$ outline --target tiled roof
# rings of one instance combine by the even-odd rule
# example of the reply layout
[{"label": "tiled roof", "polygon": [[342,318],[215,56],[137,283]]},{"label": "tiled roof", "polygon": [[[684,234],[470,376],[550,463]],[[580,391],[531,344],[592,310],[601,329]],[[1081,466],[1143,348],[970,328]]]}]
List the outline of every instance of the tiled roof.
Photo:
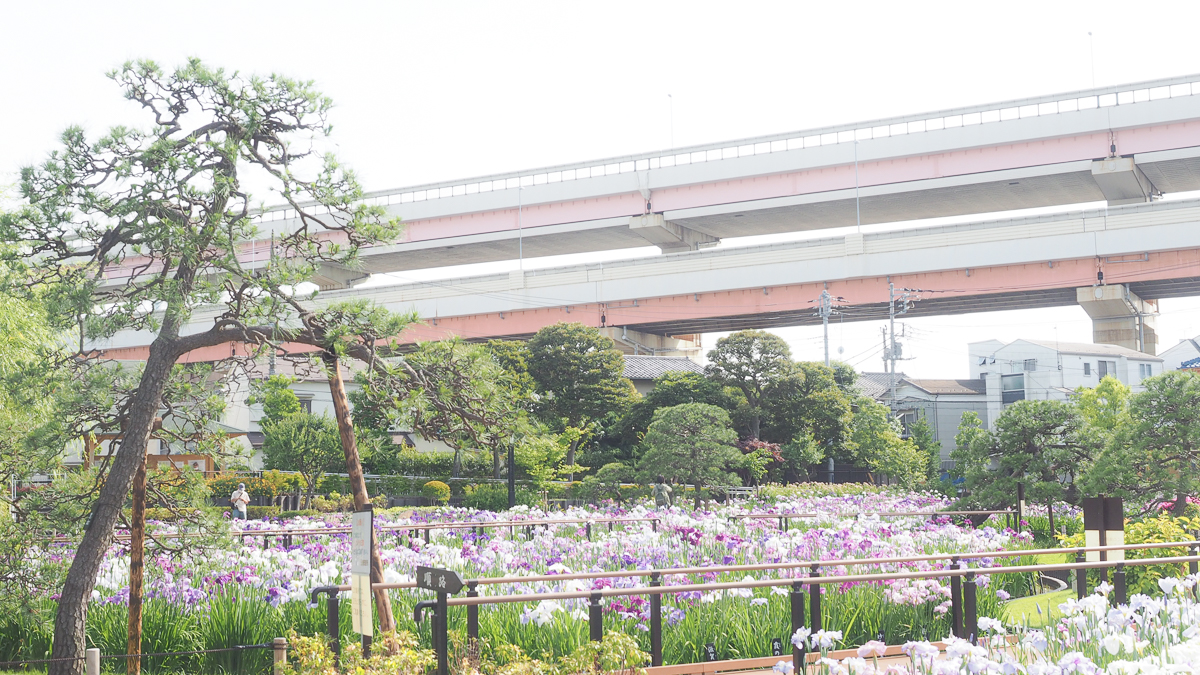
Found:
[{"label": "tiled roof", "polygon": [[986,394],[986,382],[980,379],[911,379],[905,378],[906,382],[930,394]]},{"label": "tiled roof", "polygon": [[1025,342],[1063,353],[1082,355],[1105,356],[1123,356],[1131,359],[1147,361],[1162,361],[1162,359],[1139,351],[1114,345],[1100,344],[1063,342],[1023,339]]},{"label": "tiled roof", "polygon": [[1200,368],[1200,357],[1198,357],[1182,362],[1179,367],[1182,368]]},{"label": "tiled roof", "polygon": [[668,372],[692,372],[703,373],[704,369],[701,365],[686,357],[646,356],[640,355],[625,355],[623,376],[631,380],[654,380]]},{"label": "tiled roof", "polygon": [[[856,380],[856,386],[863,395],[876,400],[880,400],[886,396],[890,390],[892,375],[888,373],[872,372],[862,372]],[[895,373],[895,379],[897,385],[907,378],[903,373]]]}]

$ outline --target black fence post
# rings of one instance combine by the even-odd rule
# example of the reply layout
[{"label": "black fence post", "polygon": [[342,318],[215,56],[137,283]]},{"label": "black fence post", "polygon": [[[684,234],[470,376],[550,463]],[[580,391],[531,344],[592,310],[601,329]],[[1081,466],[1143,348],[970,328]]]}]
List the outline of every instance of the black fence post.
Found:
[{"label": "black fence post", "polygon": [[[468,624],[467,628],[468,642],[473,646],[479,637],[479,609],[478,605],[468,605]],[[478,597],[477,585],[478,581],[472,580],[467,582],[467,597]]]},{"label": "black fence post", "polygon": [[968,634],[968,638],[972,644],[977,644],[978,639],[977,610],[977,592],[976,577],[973,572],[968,572],[964,581],[964,631]]},{"label": "black fence post", "polygon": [[[657,593],[650,596],[650,626],[651,666],[662,666],[662,595]],[[657,588],[662,586],[661,573],[656,571],[651,574],[649,584],[650,588]]]},{"label": "black fence post", "polygon": [[[810,609],[810,623],[809,627],[814,633],[822,629],[821,588],[821,584],[809,583]],[[810,578],[816,578],[820,576],[821,568],[820,564],[812,564]]]},{"label": "black fence post", "polygon": [[[1189,574],[1194,575],[1200,572],[1200,562],[1193,560],[1189,562]],[[1196,540],[1190,546],[1190,555],[1194,557],[1200,555],[1200,540]]]},{"label": "black fence post", "polygon": [[[955,575],[950,578],[951,590],[951,599],[952,605],[951,609],[952,617],[951,615],[952,624],[951,629],[954,636],[961,638],[964,636],[963,629],[963,608],[962,577]],[[950,569],[955,570],[960,569],[960,559],[956,556],[951,558]]]},{"label": "black fence post", "polygon": [[448,594],[438,592],[437,597],[437,607],[433,625],[433,646],[437,653],[438,666],[437,675],[449,675],[448,656],[448,609],[447,602]]},{"label": "black fence post", "polygon": [[427,525],[423,530],[423,537],[426,544],[430,544],[430,529]]},{"label": "black fence post", "polygon": [[1127,603],[1126,594],[1126,574],[1124,562],[1117,562],[1114,574],[1114,581],[1113,600],[1115,605],[1122,605]]},{"label": "black fence post", "polygon": [[656,518],[652,520],[652,528],[654,532],[658,532],[658,528],[659,520]]},{"label": "black fence post", "polygon": [[[804,599],[802,595],[803,583],[800,581],[794,581],[792,585],[792,589],[790,593],[791,624],[792,636],[798,630],[804,626]],[[793,645],[793,664],[804,664],[805,651],[802,647]]]},{"label": "black fence post", "polygon": [[603,638],[602,609],[600,602],[602,595],[599,591],[591,592],[589,603],[589,626],[590,640],[594,642],[600,642]]},{"label": "black fence post", "polygon": [[[1018,481],[1017,488],[1017,502],[1015,518],[1016,518],[1016,532],[1021,534],[1022,528],[1021,522],[1024,518],[1025,500],[1025,488],[1024,483]],[[1051,537],[1053,537],[1053,532],[1051,532]]]},{"label": "black fence post", "polygon": [[340,612],[338,596],[339,591],[337,586],[324,586],[315,588],[311,592],[311,598],[314,605],[318,600],[320,593],[327,593],[327,623],[326,627],[330,648],[334,655],[334,662],[336,667],[340,656]]},{"label": "black fence post", "polygon": [[[1077,568],[1075,571],[1076,575],[1077,599],[1082,600],[1087,594],[1087,568]],[[1076,563],[1084,563],[1086,560],[1086,555],[1083,551],[1076,553]]]},{"label": "black fence post", "polygon": [[592,524],[589,520],[585,525],[586,534],[588,541],[592,541]]}]

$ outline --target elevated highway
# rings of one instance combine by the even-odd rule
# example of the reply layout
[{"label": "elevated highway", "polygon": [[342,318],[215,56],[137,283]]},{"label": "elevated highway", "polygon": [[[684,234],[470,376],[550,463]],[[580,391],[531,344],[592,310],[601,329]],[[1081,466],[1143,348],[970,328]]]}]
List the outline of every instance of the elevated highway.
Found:
[{"label": "elevated highway", "polygon": [[[654,246],[666,253],[698,250],[726,238],[791,232],[1100,201],[1115,205],[1148,202],[1162,193],[1200,190],[1200,74],[712,144],[382,191],[367,197],[407,223],[402,241],[366,250],[362,269],[327,269],[318,282],[325,290],[352,286],[371,274],[531,257]],[[264,241],[247,244],[240,256],[249,268],[266,263],[271,253],[267,234],[295,227],[295,213],[279,207],[259,215]],[[112,284],[121,283],[123,270],[113,269]]]},{"label": "elevated highway", "polygon": [[[457,335],[473,340],[524,337],[557,321],[576,321],[603,329],[626,346],[653,353],[687,350],[689,337],[697,333],[818,323],[812,304],[824,289],[842,299],[844,321],[872,320],[887,317],[890,287],[920,289],[909,317],[1082,304],[1096,322],[1096,340],[1154,351],[1153,316],[1157,299],[1200,294],[1200,199],[1124,205],[1098,210],[824,238],[792,243],[684,252],[640,259],[382,287],[321,292],[320,302],[365,298],[397,311],[416,310],[425,321],[399,336],[405,343]],[[127,333],[104,345],[115,358],[141,358],[149,337]],[[230,353],[228,346],[189,357],[199,361]],[[216,311],[196,315],[197,331],[210,325]]]}]

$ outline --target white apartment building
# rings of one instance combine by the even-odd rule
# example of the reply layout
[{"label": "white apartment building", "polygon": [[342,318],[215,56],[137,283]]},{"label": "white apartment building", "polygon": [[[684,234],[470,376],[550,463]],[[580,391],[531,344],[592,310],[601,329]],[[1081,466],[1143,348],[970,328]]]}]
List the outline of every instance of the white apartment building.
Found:
[{"label": "white apartment building", "polygon": [[972,378],[986,380],[989,426],[997,419],[1003,406],[1021,400],[1065,400],[1078,387],[1095,387],[1104,376],[1111,375],[1137,392],[1142,390],[1141,380],[1163,373],[1163,359],[1121,346],[1019,339],[1006,344],[998,340],[969,343],[969,365]]}]

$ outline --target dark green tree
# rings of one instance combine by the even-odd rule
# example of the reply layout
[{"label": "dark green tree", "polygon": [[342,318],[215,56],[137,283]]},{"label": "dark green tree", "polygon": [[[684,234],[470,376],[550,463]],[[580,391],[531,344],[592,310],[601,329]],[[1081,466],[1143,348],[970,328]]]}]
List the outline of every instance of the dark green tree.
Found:
[{"label": "dark green tree", "polygon": [[539,398],[536,408],[538,415],[556,431],[574,428],[582,431],[567,449],[566,465],[574,466],[579,445],[594,432],[600,421],[610,414],[623,412],[637,398],[632,383],[623,377],[624,360],[611,339],[603,336],[595,329],[579,323],[559,323],[540,329],[528,343],[529,354],[527,360],[529,373],[536,385]]},{"label": "dark green tree", "polygon": [[1190,371],[1172,371],[1142,381],[1145,390],[1130,397],[1127,423],[1118,426],[1105,449],[1088,473],[1084,485],[1089,494],[1116,495],[1136,499],[1153,509],[1160,502],[1173,501],[1173,511],[1183,514],[1188,498],[1197,494],[1196,468],[1200,460],[1200,376]]},{"label": "dark green tree", "polygon": [[264,434],[263,450],[265,468],[299,472],[305,483],[305,508],[310,508],[318,484],[325,473],[335,471],[344,466],[343,451],[336,424],[329,418],[297,410],[278,417],[264,419],[260,425]]},{"label": "dark green tree", "polygon": [[820,444],[826,457],[832,456],[839,460],[849,460],[852,451],[849,446],[853,416],[851,402],[835,379],[836,371],[817,362],[800,362],[795,365],[792,372],[770,382],[764,390],[762,440],[788,445],[799,438],[811,437]]},{"label": "dark green tree", "polygon": [[655,380],[654,388],[633,404],[621,421],[620,432],[622,441],[633,446],[640,443],[658,409],[688,403],[703,403],[720,407],[729,410],[735,407],[735,399],[722,385],[700,373],[678,371],[665,373]]},{"label": "dark green tree", "polygon": [[996,421],[994,434],[984,430],[977,417],[970,413],[964,414],[958,437],[958,448],[951,454],[956,463],[954,474],[964,479],[963,488],[970,492],[969,503],[986,509],[1015,506],[1018,481],[1026,485],[1026,499],[1031,502],[1047,504],[1059,501],[1078,502],[1075,478],[1085,471],[1096,448],[1085,432],[1083,418],[1071,403],[1048,400],[1023,400],[1008,406]]},{"label": "dark green tree", "polygon": [[745,400],[745,416],[750,437],[757,440],[760,436],[765,392],[773,382],[793,373],[795,369],[787,343],[781,338],[768,332],[756,330],[743,330],[719,339],[715,348],[708,353],[709,364],[705,372],[717,382],[740,390]]},{"label": "dark green tree", "polygon": [[[386,218],[382,207],[366,205],[356,179],[330,155],[313,154],[328,132],[327,115],[332,103],[306,83],[278,76],[259,78],[227,73],[193,60],[171,73],[150,62],[129,63],[110,74],[128,99],[148,113],[148,128],[116,127],[93,141],[77,126],[62,135],[62,147],[39,165],[21,169],[22,208],[0,216],[0,242],[12,245],[19,253],[1,253],[7,259],[28,264],[29,283],[10,290],[42,293],[51,326],[62,329],[77,326],[81,316],[88,339],[104,340],[121,331],[145,331],[154,336],[136,387],[119,406],[124,435],[94,502],[92,522],[79,543],[58,604],[51,663],[52,675],[82,674],[86,609],[100,564],[137,471],[176,362],[186,353],[236,342],[262,346],[272,341],[271,325],[286,325],[296,318],[288,303],[298,284],[312,280],[322,268],[353,268],[360,247],[394,238],[400,225]],[[262,239],[266,234],[252,217],[256,202],[243,186],[254,181],[275,191],[296,217],[275,239],[275,265],[249,265],[240,255],[246,243]],[[196,313],[198,307],[217,304],[221,308],[207,317]]]},{"label": "dark green tree", "polygon": [[939,479],[941,471],[941,445],[935,438],[933,430],[925,414],[921,413],[910,428],[909,439],[915,446],[925,461],[925,469],[926,477],[929,482],[935,482]]},{"label": "dark green tree", "polygon": [[734,470],[746,465],[746,458],[736,446],[737,436],[732,429],[728,413],[718,407],[701,403],[689,403],[658,410],[643,440],[645,448],[638,470],[645,481],[650,482],[658,475],[663,475],[669,482],[682,482],[695,486],[695,506],[699,509],[702,490],[704,486],[742,484]]}]

